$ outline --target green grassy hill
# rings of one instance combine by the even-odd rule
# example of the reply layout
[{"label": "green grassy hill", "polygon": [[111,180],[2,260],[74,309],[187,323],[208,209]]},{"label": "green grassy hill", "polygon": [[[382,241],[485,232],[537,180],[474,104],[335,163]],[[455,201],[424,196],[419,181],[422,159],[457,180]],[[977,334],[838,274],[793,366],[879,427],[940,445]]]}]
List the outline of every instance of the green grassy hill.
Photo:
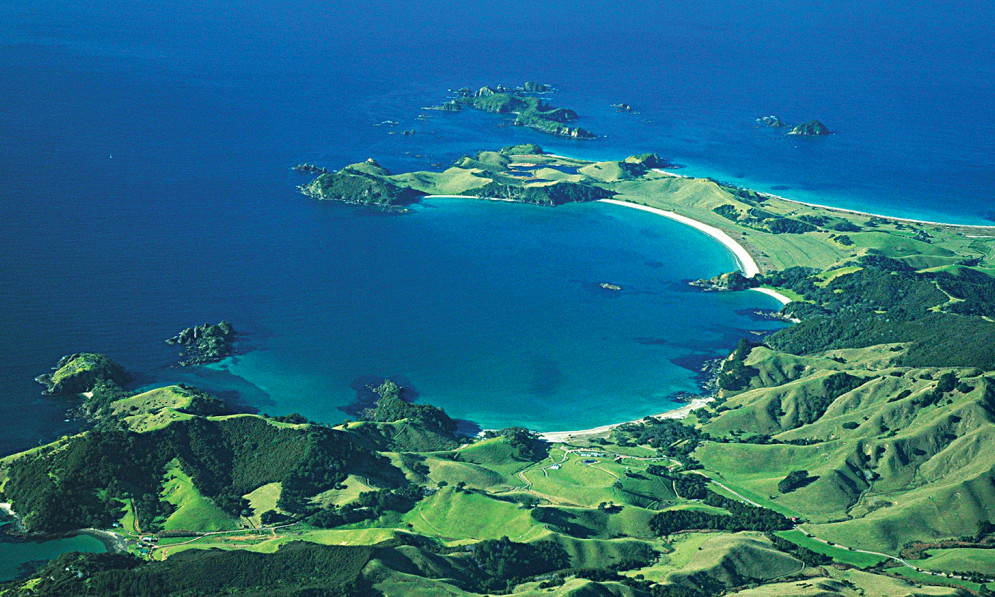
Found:
[{"label": "green grassy hill", "polygon": [[[923,397],[936,391],[937,379],[951,370],[895,367],[880,355],[891,352],[887,346],[873,350],[845,352],[847,358],[835,353],[789,358],[758,347],[745,363],[759,371],[750,388],[721,402],[716,416],[703,425],[704,430],[730,443],[705,442],[694,454],[708,470],[720,471],[724,479],[819,524],[812,527],[819,537],[892,553],[912,539],[950,537],[974,533],[979,522],[995,517],[995,461],[980,456],[994,438],[993,378],[973,370],[954,370],[959,386],[943,394],[938,404],[922,407]],[[839,395],[826,395],[823,381],[843,373],[869,380]],[[781,494],[777,484],[794,470],[804,470],[817,479],[802,488]]]},{"label": "green grassy hill", "polygon": [[666,583],[691,587],[710,586],[740,586],[749,582],[768,581],[791,576],[805,568],[803,563],[779,551],[761,535],[738,533],[731,535],[721,534],[707,540],[683,567],[666,578]]}]

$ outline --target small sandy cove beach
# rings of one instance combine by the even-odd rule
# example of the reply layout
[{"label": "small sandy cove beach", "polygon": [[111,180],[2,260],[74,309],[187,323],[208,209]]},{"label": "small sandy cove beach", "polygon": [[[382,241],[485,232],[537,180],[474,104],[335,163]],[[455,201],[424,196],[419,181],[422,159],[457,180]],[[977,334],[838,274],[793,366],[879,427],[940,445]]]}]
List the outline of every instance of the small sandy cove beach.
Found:
[{"label": "small sandy cove beach", "polygon": [[[549,442],[562,442],[605,433],[616,427],[634,421],[626,421],[602,426],[584,430],[564,431],[543,432],[538,435]],[[702,406],[711,401],[711,398],[696,398],[686,405],[682,407],[663,413],[657,415],[653,415],[653,418],[660,419],[682,419],[687,417],[690,412]]]}]

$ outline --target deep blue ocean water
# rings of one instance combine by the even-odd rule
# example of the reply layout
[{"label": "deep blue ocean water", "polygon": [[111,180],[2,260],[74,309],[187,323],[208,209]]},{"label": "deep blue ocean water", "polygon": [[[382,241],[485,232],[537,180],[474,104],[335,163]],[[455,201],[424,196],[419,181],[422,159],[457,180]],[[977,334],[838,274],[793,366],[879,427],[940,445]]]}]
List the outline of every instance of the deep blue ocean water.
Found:
[{"label": "deep blue ocean water", "polygon": [[[692,361],[729,351],[740,336],[771,327],[744,314],[750,308],[777,306],[761,295],[706,295],[689,292],[683,281],[733,269],[731,255],[696,232],[648,214],[601,205],[544,209],[446,200],[429,201],[410,216],[392,217],[306,200],[293,190],[302,180],[287,168],[304,160],[334,168],[370,157],[395,170],[446,165],[467,152],[533,141],[553,152],[608,159],[651,150],[686,166],[684,173],[709,176],[803,200],[894,215],[981,224],[993,216],[993,32],[983,4],[936,7],[853,3],[668,3],[664,6],[578,2],[433,3],[429,8],[388,3],[155,2],[0,3],[0,342],[1,454],[16,451],[75,428],[61,403],[40,396],[32,378],[72,351],[102,351],[139,373],[141,386],[191,380],[272,415],[295,411],[337,423],[358,387],[377,377],[395,376],[428,401],[489,427],[520,422],[540,429],[595,425],[668,409],[671,392],[695,389]],[[581,126],[606,136],[590,142],[559,140],[478,113],[442,114],[421,122],[419,107],[441,102],[450,87],[521,83],[528,79],[551,82],[560,89],[550,100],[581,112]],[[172,350],[161,342],[185,326],[228,318],[246,333],[241,357],[213,368],[171,370]],[[754,126],[754,118],[773,113],[795,123],[817,117],[839,134],[824,139],[797,139]],[[418,132],[407,138],[370,125],[386,118]],[[615,295],[596,288],[600,281],[619,282],[626,290]],[[616,114],[609,103],[632,103],[640,114]]]}]

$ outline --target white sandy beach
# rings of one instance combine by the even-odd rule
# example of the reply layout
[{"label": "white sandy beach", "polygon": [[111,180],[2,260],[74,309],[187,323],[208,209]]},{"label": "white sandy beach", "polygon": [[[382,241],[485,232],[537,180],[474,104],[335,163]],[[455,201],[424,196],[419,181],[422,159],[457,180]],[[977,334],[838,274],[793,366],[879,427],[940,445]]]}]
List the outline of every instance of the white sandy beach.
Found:
[{"label": "white sandy beach", "polygon": [[[607,432],[618,426],[635,421],[626,421],[583,430],[543,432],[539,434],[541,438],[549,442],[561,442],[582,437],[600,434]],[[676,409],[652,416],[657,419],[682,419],[687,417],[690,412],[710,402],[712,398],[698,398],[693,400],[688,404]]]},{"label": "white sandy beach", "polygon": [[751,278],[759,273],[759,268],[749,252],[722,230],[702,223],[696,220],[668,211],[639,204],[612,199],[602,199],[598,201],[641,210],[660,215],[692,227],[716,239],[733,253],[745,277]]},{"label": "white sandy beach", "polygon": [[768,288],[754,288],[753,290],[770,296],[781,302],[783,304],[787,304],[792,301],[791,299],[775,290]]}]

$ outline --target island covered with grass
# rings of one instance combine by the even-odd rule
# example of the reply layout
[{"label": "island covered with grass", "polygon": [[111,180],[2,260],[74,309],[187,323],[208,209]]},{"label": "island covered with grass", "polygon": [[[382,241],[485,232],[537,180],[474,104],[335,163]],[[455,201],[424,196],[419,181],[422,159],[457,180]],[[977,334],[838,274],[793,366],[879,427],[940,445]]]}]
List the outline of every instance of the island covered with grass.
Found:
[{"label": "island covered with grass", "polygon": [[609,200],[695,224],[743,250],[742,269],[701,285],[725,291],[767,290],[785,298],[782,316],[798,322],[764,338],[744,339],[715,370],[714,392],[678,417],[652,417],[599,429],[538,434],[519,426],[464,436],[441,408],[409,400],[404,388],[388,379],[374,386],[375,402],[355,420],[332,427],[291,413],[276,417],[232,412],[224,402],[192,387],[176,385],[139,393],[129,391],[120,366],[101,355],[80,355],[59,364],[62,394],[89,393],[85,400],[101,399],[92,429],[0,460],[1,499],[29,534],[71,533],[91,527],[120,537],[120,553],[64,555],[21,580],[0,585],[0,595],[215,595],[579,595],[664,596],[987,595],[995,584],[995,354],[995,228],[942,225],[805,205],[713,180],[678,176],[653,154],[597,163],[550,155],[532,144],[467,155],[442,172],[391,173],[371,161],[317,174],[302,190],[313,197],[402,210],[426,196],[454,195],[556,206],[567,202]]}]

